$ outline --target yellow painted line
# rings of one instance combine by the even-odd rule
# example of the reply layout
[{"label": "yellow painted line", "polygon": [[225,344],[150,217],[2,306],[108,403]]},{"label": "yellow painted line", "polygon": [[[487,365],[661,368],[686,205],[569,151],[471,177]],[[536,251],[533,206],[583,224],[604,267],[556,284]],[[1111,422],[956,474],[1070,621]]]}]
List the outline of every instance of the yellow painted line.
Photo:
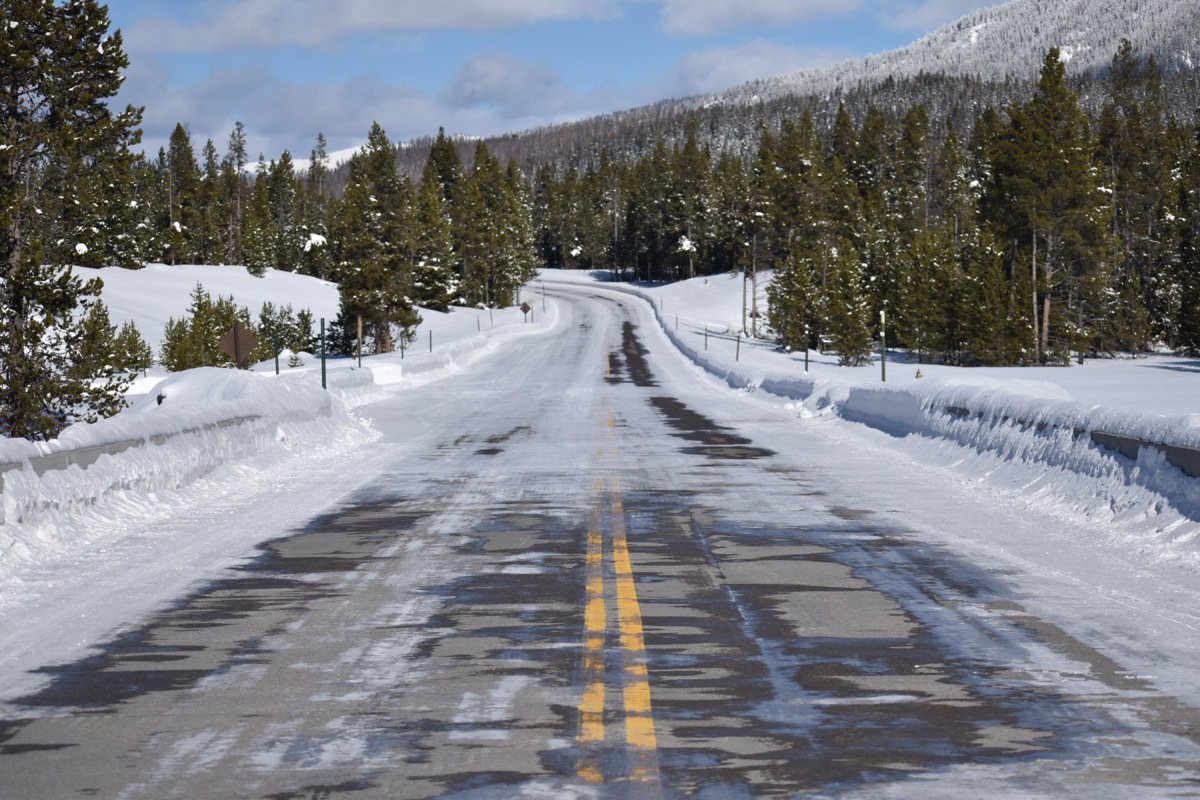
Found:
[{"label": "yellow painted line", "polygon": [[[604,479],[597,477],[593,487],[595,498],[589,521],[585,567],[585,585],[583,675],[584,689],[578,705],[580,723],[577,738],[580,754],[576,763],[576,774],[581,781],[595,785],[605,780],[599,761],[605,745],[605,706],[607,699],[605,652],[610,617],[607,604],[615,597],[617,632],[620,645],[620,664],[621,698],[628,763],[628,781],[639,786],[637,797],[658,796],[661,783],[642,619],[628,544],[620,480],[614,475],[608,485],[608,509],[603,508]],[[604,419],[610,438],[610,453],[615,454],[613,414],[605,401]],[[605,528],[610,538],[612,579],[605,574]]]},{"label": "yellow painted line", "polygon": [[[607,629],[607,617],[604,592],[603,555],[603,535],[598,507],[593,512],[589,527],[585,571],[586,581],[585,604],[585,642],[583,668],[585,688],[579,704],[580,724],[577,740],[584,752],[575,768],[580,779],[588,783],[600,783],[604,779],[599,767],[597,748],[603,743],[605,736],[604,713],[606,693],[604,661],[604,648]],[[598,494],[603,488],[603,482],[598,477],[593,488]]]},{"label": "yellow painted line", "polygon": [[641,783],[659,783],[660,779],[657,755],[657,743],[654,725],[642,620],[628,546],[619,479],[615,475],[612,479],[612,546],[617,596],[618,618],[624,668],[623,698],[624,702],[626,743],[632,749],[630,780]]}]

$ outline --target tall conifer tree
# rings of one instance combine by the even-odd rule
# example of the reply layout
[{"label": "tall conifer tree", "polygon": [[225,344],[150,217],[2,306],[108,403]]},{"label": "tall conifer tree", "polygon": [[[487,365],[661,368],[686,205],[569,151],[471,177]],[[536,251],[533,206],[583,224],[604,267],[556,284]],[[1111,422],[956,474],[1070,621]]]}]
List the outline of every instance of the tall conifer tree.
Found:
[{"label": "tall conifer tree", "polygon": [[124,386],[123,378],[96,384],[69,374],[82,357],[82,340],[74,316],[99,293],[99,281],[82,281],[68,266],[77,255],[81,243],[60,238],[35,223],[45,199],[41,184],[51,174],[63,176],[62,189],[69,190],[87,169],[103,173],[122,158],[125,143],[135,140],[141,110],[130,107],[116,114],[106,103],[119,89],[127,62],[119,32],[110,35],[106,8],[93,0],[10,0],[0,34],[0,189],[0,434],[35,439],[53,438],[68,423],[111,409]]}]

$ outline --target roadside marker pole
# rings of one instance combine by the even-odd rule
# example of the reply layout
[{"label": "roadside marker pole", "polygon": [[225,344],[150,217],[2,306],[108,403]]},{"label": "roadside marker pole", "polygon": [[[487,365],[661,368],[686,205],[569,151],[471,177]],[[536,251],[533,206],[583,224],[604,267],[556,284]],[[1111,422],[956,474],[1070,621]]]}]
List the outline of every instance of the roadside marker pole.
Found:
[{"label": "roadside marker pole", "polygon": [[880,310],[881,334],[881,382],[886,382],[886,365],[887,361],[886,342],[886,310]]},{"label": "roadside marker pole", "polygon": [[740,347],[741,335],[739,332],[737,339],[736,351],[735,358],[735,362],[740,362]]},{"label": "roadside marker pole", "polygon": [[321,374],[322,388],[327,390],[326,355],[326,323],[325,318],[321,318],[320,326]]}]

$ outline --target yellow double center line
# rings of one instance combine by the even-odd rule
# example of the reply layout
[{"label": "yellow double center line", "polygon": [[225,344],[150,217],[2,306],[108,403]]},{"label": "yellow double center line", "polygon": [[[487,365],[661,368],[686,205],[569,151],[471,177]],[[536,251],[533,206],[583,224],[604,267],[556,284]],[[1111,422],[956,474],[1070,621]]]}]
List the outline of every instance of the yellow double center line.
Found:
[{"label": "yellow double center line", "polygon": [[[600,783],[605,777],[600,765],[600,756],[606,740],[605,711],[607,692],[606,647],[608,636],[610,589],[614,589],[620,648],[619,655],[623,717],[629,781],[651,788],[660,785],[657,749],[641,614],[628,546],[619,477],[613,476],[609,483],[605,508],[605,481],[597,477],[594,486],[596,501],[590,514],[585,575],[585,630],[583,664],[584,689],[579,706],[580,722],[578,743],[583,753],[577,764],[577,773],[582,781]],[[605,574],[605,527],[610,533],[612,577]],[[612,422],[610,414],[607,422],[611,431]]]}]

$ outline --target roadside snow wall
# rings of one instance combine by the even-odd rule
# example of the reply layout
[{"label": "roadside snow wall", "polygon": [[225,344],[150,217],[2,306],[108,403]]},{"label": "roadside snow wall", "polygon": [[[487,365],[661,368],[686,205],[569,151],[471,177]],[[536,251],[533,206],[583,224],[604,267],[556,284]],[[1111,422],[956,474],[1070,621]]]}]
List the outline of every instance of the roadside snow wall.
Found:
[{"label": "roadside snow wall", "polygon": [[603,285],[601,289],[636,296],[649,303],[663,332],[686,357],[733,388],[748,391],[761,391],[799,402],[803,415],[832,415],[866,425],[896,437],[919,436],[947,441],[1009,461],[1101,479],[1107,491],[1119,487],[1138,487],[1163,498],[1183,514],[1200,521],[1200,419],[1200,415],[1161,416],[1135,414],[1072,401],[1013,392],[998,385],[963,385],[927,380],[919,386],[859,385],[834,378],[815,378],[789,371],[754,372],[749,368],[709,354],[691,338],[676,332],[652,297],[632,287]]},{"label": "roadside snow wall", "polygon": [[[122,413],[96,423],[72,425],[57,439],[39,444],[16,440],[0,440],[0,522],[20,522],[31,513],[87,506],[115,492],[151,493],[178,488],[230,462],[319,435],[346,422],[336,393],[323,390],[310,372],[302,382],[286,375],[276,380],[237,370],[203,368],[172,375]],[[342,390],[372,382],[370,371],[342,369],[329,372],[330,389]]]}]

